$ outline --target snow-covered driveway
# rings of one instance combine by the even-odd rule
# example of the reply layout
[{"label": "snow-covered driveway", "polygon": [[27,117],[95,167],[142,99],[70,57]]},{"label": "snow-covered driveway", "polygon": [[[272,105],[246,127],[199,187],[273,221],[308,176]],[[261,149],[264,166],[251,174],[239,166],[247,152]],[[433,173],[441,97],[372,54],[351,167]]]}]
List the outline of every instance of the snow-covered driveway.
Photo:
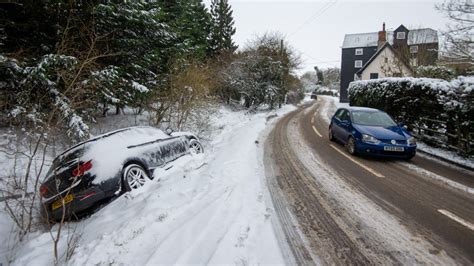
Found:
[{"label": "snow-covered driveway", "polygon": [[[192,157],[188,156],[179,160],[178,164],[167,171],[160,169],[156,173],[162,180],[152,181],[140,191],[135,191],[119,198],[90,217],[76,223],[69,223],[69,227],[76,228],[76,235],[80,236],[73,255],[69,261],[72,265],[121,263],[137,265],[152,264],[207,264],[211,263],[242,264],[277,264],[286,263],[276,238],[273,224],[274,214],[265,184],[263,165],[261,158],[263,144],[259,136],[272,120],[268,121],[268,112],[249,116],[236,112],[223,111],[223,115],[214,123],[218,132],[206,146],[205,154]],[[47,232],[35,234],[16,254],[14,264],[53,264],[51,235]],[[67,243],[67,229],[60,243],[60,250],[65,251]],[[294,107],[286,107],[277,112],[281,114],[294,109]]]}]

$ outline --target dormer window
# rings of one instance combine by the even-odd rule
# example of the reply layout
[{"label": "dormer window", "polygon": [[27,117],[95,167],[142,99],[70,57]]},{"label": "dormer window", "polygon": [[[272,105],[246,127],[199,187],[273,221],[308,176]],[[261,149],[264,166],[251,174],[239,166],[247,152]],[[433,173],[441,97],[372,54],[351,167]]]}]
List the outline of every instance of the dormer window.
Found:
[{"label": "dormer window", "polygon": [[398,39],[405,39],[406,37],[406,36],[405,32],[397,32],[396,37]]},{"label": "dormer window", "polygon": [[363,49],[361,48],[357,48],[355,51],[355,55],[363,55]]}]

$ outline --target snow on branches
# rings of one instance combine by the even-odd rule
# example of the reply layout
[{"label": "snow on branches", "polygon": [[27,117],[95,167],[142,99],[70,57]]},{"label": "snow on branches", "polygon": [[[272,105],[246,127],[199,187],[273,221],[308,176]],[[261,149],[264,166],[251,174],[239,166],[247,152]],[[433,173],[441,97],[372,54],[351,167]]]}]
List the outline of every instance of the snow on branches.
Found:
[{"label": "snow on branches", "polygon": [[36,63],[31,66],[25,66],[16,60],[2,56],[0,59],[1,72],[7,77],[2,85],[7,93],[7,98],[8,105],[2,108],[10,119],[10,123],[19,124],[27,123],[22,126],[33,127],[33,129],[45,128],[49,126],[52,121],[61,123],[67,129],[66,131],[70,137],[76,140],[80,140],[89,137],[89,128],[82,118],[71,105],[71,100],[67,95],[73,95],[78,88],[77,86],[66,86],[65,76],[73,73],[78,61],[75,57],[62,55],[48,54],[40,58]]}]

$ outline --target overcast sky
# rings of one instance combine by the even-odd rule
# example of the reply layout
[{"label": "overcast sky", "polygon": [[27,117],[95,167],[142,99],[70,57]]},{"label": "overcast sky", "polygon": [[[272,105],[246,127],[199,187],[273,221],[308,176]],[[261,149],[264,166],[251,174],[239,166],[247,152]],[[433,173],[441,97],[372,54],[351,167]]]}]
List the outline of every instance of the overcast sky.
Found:
[{"label": "overcast sky", "polygon": [[[239,46],[244,46],[249,39],[269,31],[277,31],[283,34],[292,47],[300,53],[303,60],[302,69],[297,72],[301,73],[312,70],[315,65],[322,67],[340,67],[341,47],[345,33],[352,33],[375,32],[381,30],[382,23],[386,22],[387,29],[392,30],[402,24],[409,28],[429,27],[438,30],[443,30],[448,21],[443,14],[438,12],[433,6],[443,0],[416,0],[412,1],[406,0],[399,1],[381,0],[364,1],[348,0],[272,0],[228,0],[232,7],[237,31],[233,38]],[[207,4],[211,0],[206,0]]]}]

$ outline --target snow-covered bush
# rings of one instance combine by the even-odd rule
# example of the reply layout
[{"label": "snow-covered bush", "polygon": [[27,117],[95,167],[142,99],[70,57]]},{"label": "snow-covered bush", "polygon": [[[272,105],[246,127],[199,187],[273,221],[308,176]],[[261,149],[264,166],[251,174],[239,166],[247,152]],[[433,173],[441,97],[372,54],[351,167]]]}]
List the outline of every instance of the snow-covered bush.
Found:
[{"label": "snow-covered bush", "polygon": [[319,95],[324,95],[339,96],[339,90],[334,88],[326,87],[322,86],[318,86],[313,92],[314,92]]},{"label": "snow-covered bush", "polygon": [[[461,76],[456,79],[449,81],[439,79],[419,78],[388,78],[373,80],[367,80],[351,82],[349,86],[349,97],[350,105],[371,107],[383,110],[390,114],[398,121],[403,121],[411,128],[419,126],[428,126],[431,130],[446,130],[446,133],[452,134],[467,140],[471,139],[470,132],[474,132],[474,77],[463,77]],[[444,121],[445,127],[442,129],[438,123],[427,124],[426,119],[433,121]]]},{"label": "snow-covered bush", "polygon": [[426,78],[432,78],[448,80],[455,78],[455,72],[453,69],[443,66],[420,66],[416,68],[415,69],[415,77]]},{"label": "snow-covered bush", "polygon": [[219,74],[221,90],[226,101],[230,99],[242,102],[245,107],[253,109],[261,105],[268,105],[271,109],[279,105],[284,102],[288,92],[293,89],[293,85],[295,81],[292,71],[294,71],[299,63],[299,60],[292,49],[287,44],[281,45],[281,39],[284,38],[277,33],[275,34],[265,34],[251,41],[243,51],[234,56],[229,64],[222,69]]}]

